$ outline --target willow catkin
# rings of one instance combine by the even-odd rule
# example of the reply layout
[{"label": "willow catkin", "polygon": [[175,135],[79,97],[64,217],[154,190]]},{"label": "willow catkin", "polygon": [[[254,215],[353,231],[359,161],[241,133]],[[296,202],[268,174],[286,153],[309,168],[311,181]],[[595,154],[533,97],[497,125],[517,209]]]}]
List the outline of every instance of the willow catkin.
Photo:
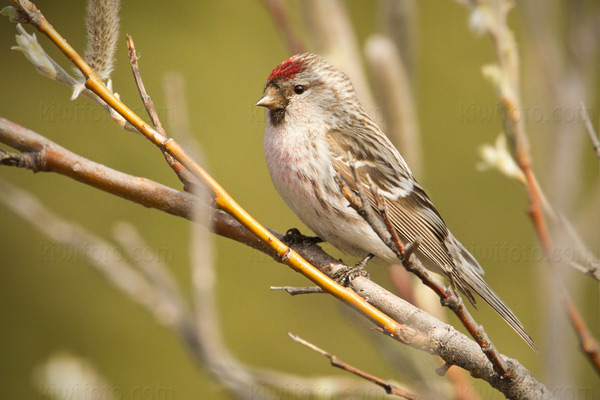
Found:
[{"label": "willow catkin", "polygon": [[87,15],[86,24],[87,28],[88,44],[84,58],[87,63],[92,66],[100,78],[104,80],[109,78],[114,66],[114,55],[116,48],[116,44],[119,32],[119,17],[118,13],[120,4],[120,0],[89,0],[87,4]]}]

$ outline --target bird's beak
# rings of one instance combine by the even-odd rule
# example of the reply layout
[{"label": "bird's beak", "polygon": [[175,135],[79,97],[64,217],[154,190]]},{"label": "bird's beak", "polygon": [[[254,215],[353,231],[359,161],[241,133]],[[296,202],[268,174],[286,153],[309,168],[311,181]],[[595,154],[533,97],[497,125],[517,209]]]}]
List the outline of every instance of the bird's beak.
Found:
[{"label": "bird's beak", "polygon": [[268,93],[265,93],[263,96],[255,105],[269,108],[274,105],[275,101],[275,98]]},{"label": "bird's beak", "polygon": [[263,97],[256,103],[256,106],[260,106],[265,107],[271,109],[277,109],[285,107],[285,100],[277,88],[272,86],[268,86],[265,90]]}]

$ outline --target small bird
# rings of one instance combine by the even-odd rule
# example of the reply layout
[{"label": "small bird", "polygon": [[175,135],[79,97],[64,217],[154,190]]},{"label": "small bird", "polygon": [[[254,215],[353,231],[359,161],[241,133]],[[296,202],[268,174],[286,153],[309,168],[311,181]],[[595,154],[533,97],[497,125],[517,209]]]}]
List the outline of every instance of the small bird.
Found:
[{"label": "small bird", "polygon": [[291,57],[275,68],[268,76],[262,98],[255,104],[266,108],[266,124],[264,140],[264,152],[272,182],[285,202],[303,222],[321,238],[346,253],[361,257],[371,254],[376,257],[375,261],[388,265],[399,262],[397,258],[362,217],[351,207],[334,179],[339,173],[351,188],[357,192],[351,169],[353,163],[360,184],[364,185],[374,212],[379,213],[368,185],[369,179],[376,185],[383,200],[390,220],[403,243],[412,243],[418,238],[420,243],[415,254],[427,268],[449,278],[474,304],[473,291],[487,303],[535,350],[535,345],[516,316],[482,278],[483,270],[476,260],[449,230],[422,187],[417,183],[404,159],[383,132],[362,108],[350,80],[345,74],[318,55],[306,53]]}]

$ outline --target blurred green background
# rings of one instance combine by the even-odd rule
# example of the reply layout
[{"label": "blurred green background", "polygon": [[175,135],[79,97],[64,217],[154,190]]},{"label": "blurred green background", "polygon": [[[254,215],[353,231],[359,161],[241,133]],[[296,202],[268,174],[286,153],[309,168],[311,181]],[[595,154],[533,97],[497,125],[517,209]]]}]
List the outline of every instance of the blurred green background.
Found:
[{"label": "blurred green background", "polygon": [[[426,168],[419,178],[455,235],[478,256],[486,271],[486,280],[515,311],[543,351],[541,357],[534,354],[486,305],[474,314],[502,352],[517,359],[544,381],[544,332],[552,327],[543,326],[544,297],[535,292],[546,266],[536,266],[537,243],[526,213],[527,195],[518,185],[495,172],[477,172],[478,146],[493,142],[502,129],[499,119],[488,120],[469,113],[494,108],[498,98],[480,73],[481,66],[495,59],[488,37],[478,37],[468,30],[468,12],[453,1],[419,1],[417,26],[418,48],[416,94]],[[246,209],[267,226],[282,232],[291,227],[303,228],[272,187],[262,153],[264,110],[254,107],[270,69],[290,55],[261,1],[220,1],[124,1],[121,12],[122,28],[113,80],[115,89],[126,103],[143,112],[127,61],[124,33],[134,35],[144,81],[168,127],[169,113],[165,106],[161,80],[166,72],[177,71],[184,75],[193,133],[205,152],[209,171]],[[66,350],[90,360],[115,388],[126,394],[137,388],[149,388],[144,398],[229,398],[228,394],[195,364],[176,335],[157,325],[145,311],[134,305],[110,285],[81,257],[66,257],[60,247],[0,205],[0,375],[0,397],[19,399],[41,398],[34,388],[33,369],[57,351]],[[269,291],[269,285],[307,285],[306,279],[263,255],[231,241],[214,236],[217,260],[219,310],[227,346],[245,363],[304,375],[337,374],[324,359],[288,339],[288,331],[299,335],[363,369],[386,378],[402,380],[409,374],[393,369],[372,343],[377,334],[365,323],[356,324],[336,301],[326,295],[293,297]],[[0,22],[0,74],[3,78],[0,115],[40,133],[72,151],[116,169],[179,188],[179,183],[159,152],[142,137],[122,130],[85,98],[71,103],[69,89],[38,75],[23,55],[9,49],[14,44],[15,26],[3,17]],[[183,287],[189,292],[189,222],[154,210],[150,210],[54,174],[38,174],[2,166],[1,177],[37,195],[50,209],[108,239],[117,220],[133,222],[151,246],[162,254]],[[65,1],[37,1],[46,16],[77,50],[85,49],[85,2]],[[599,380],[578,350],[575,337],[570,334],[564,344],[572,349],[574,389],[593,399],[600,395]],[[347,1],[360,44],[378,29],[376,2]],[[598,287],[588,278],[575,297],[594,335],[600,336]],[[588,187],[598,184],[597,167],[591,149],[586,148],[584,159]],[[389,287],[387,270],[371,265],[372,279]],[[485,399],[502,398],[484,382],[474,381]],[[522,22],[519,8],[509,16],[519,41]],[[70,67],[44,37],[41,45],[63,65]],[[535,149],[544,149],[548,138],[532,129]],[[526,80],[524,98],[535,107],[535,99]],[[584,238],[597,251],[598,236]],[[535,167],[543,174],[548,165],[539,160]],[[296,8],[289,7],[294,21],[301,20]],[[537,66],[524,66],[531,73]]]}]

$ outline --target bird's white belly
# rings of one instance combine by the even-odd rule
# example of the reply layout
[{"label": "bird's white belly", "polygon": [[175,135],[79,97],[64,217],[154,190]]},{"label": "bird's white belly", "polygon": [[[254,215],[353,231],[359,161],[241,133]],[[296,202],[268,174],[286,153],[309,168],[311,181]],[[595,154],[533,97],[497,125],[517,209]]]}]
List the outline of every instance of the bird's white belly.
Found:
[{"label": "bird's white belly", "polygon": [[276,189],[286,203],[301,220],[322,239],[330,243],[344,252],[361,257],[369,253],[385,259],[395,259],[394,255],[377,236],[369,225],[351,208],[341,193],[334,179],[335,172],[330,162],[328,150],[319,146],[326,146],[326,143],[320,143],[318,139],[314,141],[308,140],[304,137],[294,137],[293,132],[289,132],[279,127],[274,127],[269,124],[265,130],[264,151],[271,179]]}]

